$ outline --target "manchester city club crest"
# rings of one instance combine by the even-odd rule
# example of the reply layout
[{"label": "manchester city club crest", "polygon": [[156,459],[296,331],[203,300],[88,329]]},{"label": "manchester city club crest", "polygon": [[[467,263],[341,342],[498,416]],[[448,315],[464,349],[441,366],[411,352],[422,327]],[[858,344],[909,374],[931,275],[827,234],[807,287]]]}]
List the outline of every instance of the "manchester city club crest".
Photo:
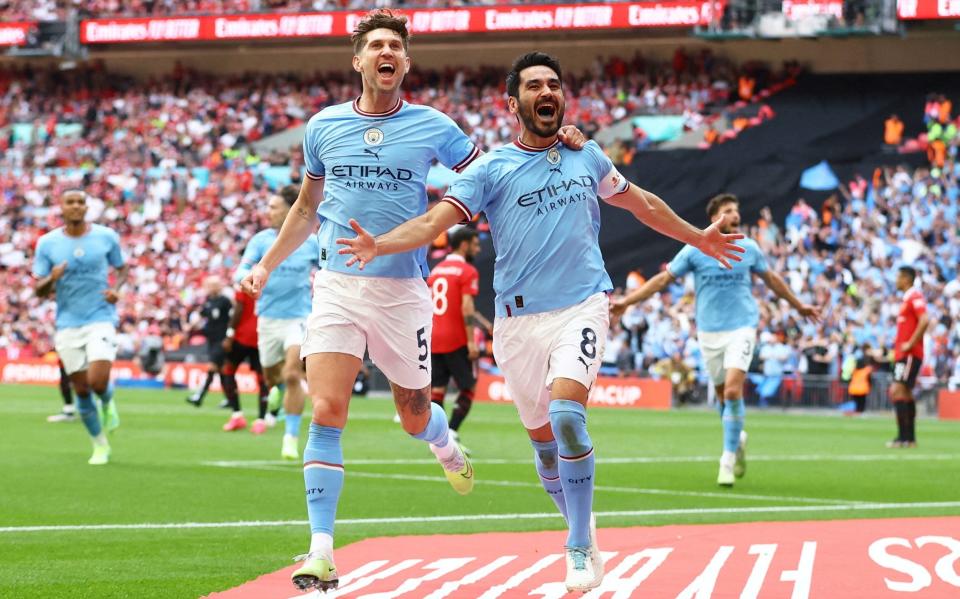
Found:
[{"label": "manchester city club crest", "polygon": [[555,165],[559,163],[561,159],[561,155],[558,149],[554,147],[550,149],[547,153],[547,160],[550,164]]},{"label": "manchester city club crest", "polygon": [[363,135],[364,142],[368,145],[375,146],[380,145],[384,139],[384,135],[383,131],[379,129],[374,127],[366,130]]},{"label": "manchester city club crest", "polygon": [[84,249],[81,247],[76,247],[73,252],[73,256],[78,259],[84,257],[85,253]]}]

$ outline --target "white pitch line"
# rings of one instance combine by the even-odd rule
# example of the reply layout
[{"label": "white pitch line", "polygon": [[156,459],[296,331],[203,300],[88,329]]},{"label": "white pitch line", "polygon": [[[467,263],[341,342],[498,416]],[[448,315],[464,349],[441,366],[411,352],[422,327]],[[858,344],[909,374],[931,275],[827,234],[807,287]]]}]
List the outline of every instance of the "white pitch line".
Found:
[{"label": "white pitch line", "polygon": [[[758,462],[842,462],[927,461],[947,461],[960,460],[960,454],[915,454],[898,452],[883,454],[859,454],[840,455],[818,454],[764,455],[749,455],[749,461]],[[639,464],[716,462],[718,456],[637,456],[633,457],[618,457],[596,458],[598,464]],[[244,468],[254,466],[302,466],[299,462],[276,460],[237,460],[233,461],[202,461],[201,465],[231,468],[230,467]],[[432,465],[437,463],[435,458],[413,459],[359,459],[345,460],[345,466],[372,465]],[[475,459],[471,461],[477,465],[524,465],[533,464],[531,459]]]},{"label": "white pitch line", "polygon": [[[769,501],[789,501],[807,503],[860,505],[866,503],[861,501],[837,499],[785,496],[776,496],[734,493],[690,491],[663,489],[622,487],[597,485],[594,491],[670,496],[704,497],[730,499]],[[449,484],[446,477],[400,474],[373,473],[351,470],[348,476],[353,477],[404,480],[411,480]],[[476,485],[491,486],[532,488],[541,489],[541,485],[537,483],[518,481],[487,480],[481,478],[476,481]],[[277,466],[281,464],[290,465],[284,462],[265,461],[272,465],[260,462],[261,465],[238,466],[234,465],[229,467],[274,472],[291,472],[290,468]]]},{"label": "white pitch line", "polygon": [[[872,503],[853,505],[742,507],[644,510],[594,512],[598,518],[642,518],[654,516],[714,514],[832,512],[929,509],[938,508],[960,508],[960,501],[946,502]],[[114,524],[24,526],[0,527],[0,533],[54,532],[73,531],[182,529],[239,528],[302,526],[310,524],[305,520],[282,520],[278,521],[246,521],[162,523]],[[495,521],[559,519],[559,514],[554,512],[544,513],[479,514],[464,514],[444,516],[420,517],[415,516],[348,519],[337,520],[338,525],[415,524],[438,522],[460,522],[465,519]]]},{"label": "white pitch line", "polygon": [[[597,485],[593,489],[598,492],[609,492],[635,494],[677,496],[702,497],[747,500],[772,501],[780,502],[789,501],[807,503],[819,503],[832,505],[839,504],[859,505],[866,502],[834,499],[760,495],[750,494],[690,491],[649,488],[639,488]],[[353,477],[376,478],[385,478],[399,480],[412,480],[450,484],[445,477],[397,474],[372,473],[351,471],[348,476]],[[542,485],[538,483],[518,481],[486,480],[480,477],[475,484],[481,486],[520,487],[541,489]]]}]

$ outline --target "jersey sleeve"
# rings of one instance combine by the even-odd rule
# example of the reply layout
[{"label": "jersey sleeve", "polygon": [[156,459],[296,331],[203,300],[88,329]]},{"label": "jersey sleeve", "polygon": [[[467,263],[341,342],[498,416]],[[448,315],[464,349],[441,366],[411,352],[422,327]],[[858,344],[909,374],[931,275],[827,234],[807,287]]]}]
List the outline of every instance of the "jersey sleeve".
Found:
[{"label": "jersey sleeve", "polygon": [[260,260],[264,254],[260,237],[255,236],[245,249],[238,268],[234,275],[234,282],[239,283]]},{"label": "jersey sleeve", "polygon": [[39,278],[48,276],[52,269],[52,265],[47,248],[47,244],[42,237],[37,244],[33,263],[32,272],[34,276]]},{"label": "jersey sleeve", "polygon": [[667,269],[674,278],[682,278],[693,270],[692,260],[693,250],[692,246],[687,245],[682,248],[674,258],[667,266]]},{"label": "jersey sleeve", "polygon": [[481,153],[479,149],[451,118],[437,111],[435,115],[438,132],[436,139],[438,143],[437,152],[437,158],[445,166],[457,172],[463,172]]},{"label": "jersey sleeve", "polygon": [[750,267],[751,273],[761,274],[766,273],[769,269],[766,257],[755,242],[751,242],[751,248],[752,258]]},{"label": "jersey sleeve", "polygon": [[325,168],[320,155],[319,144],[319,140],[321,129],[320,112],[311,118],[308,123],[305,130],[303,144],[303,153],[306,170],[306,176],[313,180],[322,180],[325,175]]},{"label": "jersey sleeve", "polygon": [[479,272],[474,268],[465,268],[462,274],[461,283],[462,293],[476,297],[479,293]]},{"label": "jersey sleeve", "polygon": [[115,231],[110,231],[110,248],[107,254],[108,263],[115,268],[120,268],[124,265],[126,261],[121,248],[119,235]]},{"label": "jersey sleeve", "polygon": [[607,199],[625,192],[629,189],[630,182],[621,175],[611,161],[593,140],[587,142],[582,151],[586,152],[592,157],[595,168],[595,176],[598,183],[598,196],[603,199]]},{"label": "jersey sleeve", "polygon": [[922,294],[918,291],[914,291],[909,299],[909,304],[911,309],[918,318],[925,314],[927,310],[926,302]]},{"label": "jersey sleeve", "polygon": [[484,210],[487,205],[486,163],[482,161],[473,164],[459,177],[453,181],[442,200],[455,206],[464,215],[464,223],[471,221],[475,215]]}]

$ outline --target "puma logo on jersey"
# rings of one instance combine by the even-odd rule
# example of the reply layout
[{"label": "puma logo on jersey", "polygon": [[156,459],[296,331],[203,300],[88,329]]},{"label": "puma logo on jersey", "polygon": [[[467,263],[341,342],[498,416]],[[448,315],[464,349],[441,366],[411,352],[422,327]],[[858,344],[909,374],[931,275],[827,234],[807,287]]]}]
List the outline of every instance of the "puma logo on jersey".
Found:
[{"label": "puma logo on jersey", "polygon": [[364,153],[369,154],[375,157],[378,161],[380,160],[379,156],[380,150],[376,150],[376,151],[370,148],[364,148]]}]

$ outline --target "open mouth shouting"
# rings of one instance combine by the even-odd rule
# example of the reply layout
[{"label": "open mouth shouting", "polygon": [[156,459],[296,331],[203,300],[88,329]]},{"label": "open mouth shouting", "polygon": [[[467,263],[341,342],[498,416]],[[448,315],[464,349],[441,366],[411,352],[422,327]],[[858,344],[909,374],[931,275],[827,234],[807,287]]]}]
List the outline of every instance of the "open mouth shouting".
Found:
[{"label": "open mouth shouting", "polygon": [[552,100],[545,100],[537,105],[535,112],[540,119],[546,121],[552,121],[556,116],[558,107]]},{"label": "open mouth shouting", "polygon": [[393,79],[397,72],[397,67],[395,64],[388,62],[382,62],[377,65],[377,73],[380,80],[384,82],[387,82]]}]

